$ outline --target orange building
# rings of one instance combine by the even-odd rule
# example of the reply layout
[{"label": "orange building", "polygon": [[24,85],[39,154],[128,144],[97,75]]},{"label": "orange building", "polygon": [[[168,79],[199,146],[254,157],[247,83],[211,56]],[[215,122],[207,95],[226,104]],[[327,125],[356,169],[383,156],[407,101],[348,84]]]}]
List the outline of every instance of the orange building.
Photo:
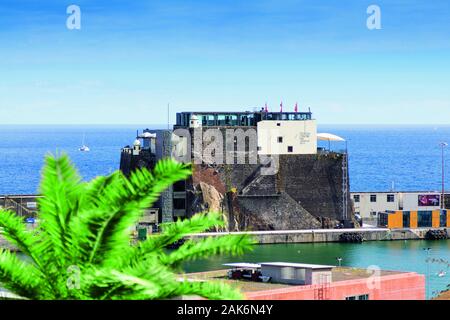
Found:
[{"label": "orange building", "polygon": [[378,227],[385,227],[390,229],[413,228],[450,228],[450,210],[441,210],[419,211],[405,211],[400,210],[396,211],[389,211],[378,214]]}]

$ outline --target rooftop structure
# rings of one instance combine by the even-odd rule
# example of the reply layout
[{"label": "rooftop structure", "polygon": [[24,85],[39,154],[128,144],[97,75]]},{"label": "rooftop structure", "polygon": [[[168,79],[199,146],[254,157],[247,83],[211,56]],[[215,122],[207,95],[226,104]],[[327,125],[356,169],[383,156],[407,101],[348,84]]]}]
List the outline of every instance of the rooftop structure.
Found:
[{"label": "rooftop structure", "polygon": [[280,267],[287,267],[305,269],[319,270],[326,269],[331,269],[335,267],[336,266],[325,265],[309,264],[297,263],[277,262],[271,262],[267,263],[261,263],[261,266],[265,266]]},{"label": "rooftop structure", "polygon": [[195,115],[195,120],[198,120],[200,125],[203,127],[233,126],[256,127],[258,122],[267,120],[290,121],[297,121],[312,120],[312,112],[263,112],[265,111],[253,112],[247,111],[245,112],[185,112],[177,113],[176,123],[175,127],[188,127],[192,126],[191,120]]},{"label": "rooftop structure", "polygon": [[318,284],[324,282],[332,282],[332,270],[334,266],[308,264],[279,262],[267,262],[258,264],[238,263],[224,264],[233,267],[233,270],[229,273],[229,277],[234,279],[245,278],[250,278],[255,281],[259,281],[289,284],[309,285]]},{"label": "rooftop structure", "polygon": [[188,274],[189,279],[213,281],[221,281],[241,290],[248,300],[361,300],[425,300],[425,276],[412,272],[407,272],[380,270],[375,282],[373,282],[373,273],[365,269],[361,269],[348,267],[335,267],[331,269],[331,275],[330,279],[324,278],[316,284],[307,285],[303,285],[284,283],[276,283],[272,281],[266,282],[256,282],[250,277],[239,280],[227,278],[227,270],[220,270]]},{"label": "rooftop structure", "polygon": [[331,142],[337,137],[329,135],[318,137],[316,121],[310,112],[268,112],[261,110],[250,112],[179,112],[173,130],[147,130],[137,136],[138,141],[122,149],[120,169],[128,176],[135,168],[145,167],[152,169],[158,160],[171,156],[179,161],[193,163],[193,175],[185,181],[181,181],[165,191],[154,208],[160,208],[158,223],[187,218],[207,210],[217,210],[227,216],[226,231],[257,230],[272,230],[332,228],[342,221],[348,221],[347,226],[351,228],[352,208],[345,204],[349,203],[347,162],[345,153],[318,150],[318,138]]}]

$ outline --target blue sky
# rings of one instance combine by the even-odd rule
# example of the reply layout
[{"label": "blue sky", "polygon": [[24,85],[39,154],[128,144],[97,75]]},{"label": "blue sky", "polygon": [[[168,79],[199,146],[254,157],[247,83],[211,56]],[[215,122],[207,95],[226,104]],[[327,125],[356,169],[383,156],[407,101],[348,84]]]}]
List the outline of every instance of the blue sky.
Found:
[{"label": "blue sky", "polygon": [[[194,110],[250,110],[267,102],[272,110],[278,110],[281,99],[287,111],[298,101],[301,110],[309,106],[320,123],[397,124],[450,124],[450,2],[446,0],[421,1],[415,0],[366,1],[362,0],[333,1],[329,0],[276,0],[216,1],[207,0],[161,1],[147,0],[121,1],[1,0],[0,5],[0,124],[57,124],[154,124],[167,122],[166,105],[170,102],[172,112]],[[81,8],[81,30],[67,30],[66,25],[66,7],[74,3]],[[367,6],[375,4],[381,7],[382,30],[366,29]]]}]

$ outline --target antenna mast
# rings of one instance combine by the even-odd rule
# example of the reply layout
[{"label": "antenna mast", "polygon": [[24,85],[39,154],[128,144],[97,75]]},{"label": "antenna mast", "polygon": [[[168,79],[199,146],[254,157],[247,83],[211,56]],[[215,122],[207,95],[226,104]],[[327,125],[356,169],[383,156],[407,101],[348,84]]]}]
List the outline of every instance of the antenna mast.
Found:
[{"label": "antenna mast", "polygon": [[168,102],[167,107],[167,129],[170,130],[170,105]]}]

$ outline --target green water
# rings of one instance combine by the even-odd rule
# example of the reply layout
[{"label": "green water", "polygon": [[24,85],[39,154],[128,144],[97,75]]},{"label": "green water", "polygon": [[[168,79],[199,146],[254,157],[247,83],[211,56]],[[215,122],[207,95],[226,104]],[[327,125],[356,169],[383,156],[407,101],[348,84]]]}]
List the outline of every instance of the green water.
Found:
[{"label": "green water", "polygon": [[[394,241],[366,242],[362,244],[354,244],[332,243],[298,244],[257,245],[252,252],[239,257],[220,256],[204,260],[193,261],[185,264],[184,268],[186,272],[190,272],[223,269],[222,263],[233,262],[293,262],[338,265],[336,257],[343,257],[342,266],[366,268],[373,265],[385,270],[412,271],[425,275],[427,280],[427,297],[429,298],[437,295],[440,291],[445,290],[450,283],[450,240],[447,241]],[[437,275],[445,271],[445,276],[441,277]],[[424,248],[432,248],[429,252]]]}]

